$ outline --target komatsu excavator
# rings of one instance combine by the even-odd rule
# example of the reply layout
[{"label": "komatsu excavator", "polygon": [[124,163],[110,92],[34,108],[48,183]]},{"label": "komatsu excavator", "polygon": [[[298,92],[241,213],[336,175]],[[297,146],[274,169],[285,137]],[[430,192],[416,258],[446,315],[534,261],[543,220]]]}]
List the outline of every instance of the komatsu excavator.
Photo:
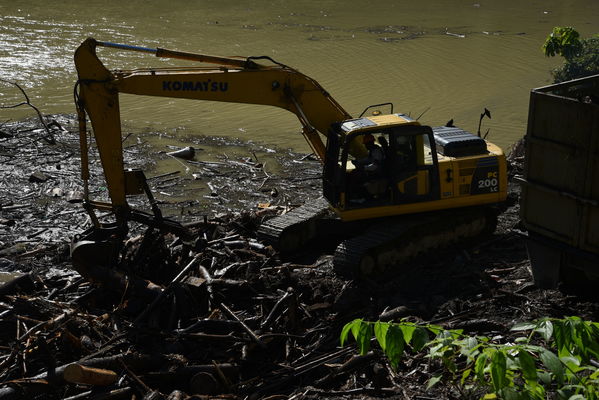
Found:
[{"label": "komatsu excavator", "polygon": [[[494,229],[498,205],[505,201],[507,193],[506,159],[500,148],[475,135],[453,126],[433,128],[424,125],[404,114],[394,113],[392,104],[386,103],[369,107],[355,119],[337,103],[334,98],[313,79],[268,57],[221,57],[97,41],[89,37],[74,53],[78,79],[75,93],[78,113],[85,205],[95,225],[74,240],[72,247],[73,262],[77,264],[98,263],[114,254],[127,231],[127,222],[132,220],[176,232],[183,232],[181,225],[163,217],[149,189],[143,171],[124,169],[119,101],[119,93],[165,97],[267,105],[282,108],[295,114],[301,123],[303,135],[323,165],[323,197],[263,224],[259,233],[283,252],[290,252],[320,236],[334,234],[340,237],[334,260],[336,268],[364,274],[394,266],[419,253]],[[196,67],[145,68],[109,71],[95,53],[98,46],[148,53],[161,57],[194,61],[202,64]],[[110,198],[110,203],[89,199],[89,181],[87,116],[91,122]],[[127,202],[127,196],[145,193],[149,197],[152,213],[133,209]],[[113,211],[116,222],[101,224],[95,214],[96,209]],[[379,113],[382,106],[392,111],[385,115]],[[336,217],[325,217],[331,209]],[[373,107],[371,115],[363,116]]]}]

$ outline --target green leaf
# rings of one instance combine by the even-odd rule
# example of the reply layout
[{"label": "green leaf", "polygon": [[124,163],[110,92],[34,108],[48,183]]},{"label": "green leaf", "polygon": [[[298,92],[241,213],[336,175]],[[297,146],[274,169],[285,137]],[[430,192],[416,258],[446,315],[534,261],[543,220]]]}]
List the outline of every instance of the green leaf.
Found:
[{"label": "green leaf", "polygon": [[444,344],[439,342],[435,340],[436,341],[431,341],[429,344],[429,355],[426,357],[433,358],[442,357],[443,350],[441,349],[444,349]]},{"label": "green leaf", "polygon": [[413,333],[412,334],[412,348],[417,352],[421,350],[429,341],[429,336],[426,330],[420,327],[416,327]]},{"label": "green leaf", "polygon": [[[410,344],[411,341],[414,333],[417,327],[413,325],[400,324],[400,328],[402,331],[404,340],[406,344]],[[418,328],[418,329],[422,329],[420,328]]]},{"label": "green leaf", "polygon": [[511,331],[525,331],[534,329],[537,326],[536,323],[528,322],[521,322],[519,323],[518,323],[511,328]]},{"label": "green leaf", "polygon": [[466,380],[467,380],[471,373],[473,369],[469,368],[465,370],[464,370],[461,377],[460,383],[463,387]]},{"label": "green leaf", "polygon": [[405,343],[401,329],[396,325],[391,325],[388,330],[385,338],[386,342],[386,349],[385,353],[389,359],[391,365],[394,370],[397,368],[405,347]]},{"label": "green leaf", "polygon": [[574,372],[578,372],[580,369],[581,361],[579,358],[571,356],[561,356],[563,357],[559,357],[559,358],[563,365],[564,365],[569,369],[573,370]]},{"label": "green leaf", "polygon": [[477,355],[479,343],[476,337],[468,337],[463,340],[458,342],[460,346],[460,353],[465,356],[470,360]]},{"label": "green leaf", "polygon": [[535,345],[527,344],[523,346],[521,346],[521,347],[526,350],[533,353],[539,353],[544,350],[545,350],[545,347]]},{"label": "green leaf", "polygon": [[518,358],[519,362],[524,378],[528,381],[536,381],[537,377],[537,371],[534,358],[530,354],[524,350],[520,350],[518,353]]},{"label": "green leaf", "polygon": [[434,325],[430,324],[432,325],[427,325],[426,327],[432,334],[437,335],[446,330],[444,328],[438,325]]},{"label": "green leaf", "polygon": [[377,340],[382,350],[385,351],[386,349],[386,337],[390,324],[385,322],[377,321],[374,326],[374,333]]},{"label": "green leaf", "polygon": [[529,400],[545,400],[546,396],[546,392],[544,387],[536,382],[528,382],[525,386],[525,394],[528,395]]},{"label": "green leaf", "polygon": [[585,330],[585,328],[581,322],[577,322],[572,325],[571,330],[571,334],[572,342],[570,345],[570,351],[572,354],[579,355],[586,361],[588,360],[587,346],[588,344],[587,336]]},{"label": "green leaf", "polygon": [[481,353],[477,358],[475,364],[475,373],[480,383],[484,383],[486,382],[485,378],[485,374],[484,374],[488,359],[489,359],[489,355],[486,353]]},{"label": "green leaf", "polygon": [[462,335],[463,333],[463,329],[453,329],[449,330],[445,330],[442,332],[442,336],[445,338],[454,340],[458,340]]},{"label": "green leaf", "polygon": [[559,357],[560,356],[565,356],[570,354],[569,347],[571,341],[569,327],[560,321],[554,323],[554,338]]},{"label": "green leaf", "polygon": [[540,352],[540,358],[542,362],[549,371],[555,376],[559,383],[561,383],[563,379],[564,369],[563,365],[559,358],[552,352],[546,349],[542,349],[544,350]]},{"label": "green leaf", "polygon": [[587,396],[578,397],[581,396],[580,392],[585,390],[584,386],[580,385],[565,385],[557,390],[558,398],[563,399],[574,399],[578,400],[582,399],[587,400]]},{"label": "green leaf", "polygon": [[583,351],[585,358],[585,360],[591,357],[599,358],[599,329],[588,321],[583,321],[582,324],[584,328],[583,335],[582,333],[583,339]]},{"label": "green leaf", "polygon": [[[362,321],[359,326],[358,332],[358,336],[354,335],[358,344],[359,351],[361,355],[365,355],[370,349],[370,340],[372,337],[372,326],[370,323]],[[352,328],[352,334],[354,331]]]},{"label": "green leaf", "polygon": [[528,397],[523,397],[522,394],[515,390],[515,388],[509,387],[505,387],[499,392],[502,399],[509,400],[521,400],[526,399],[528,400]]},{"label": "green leaf", "polygon": [[506,365],[506,356],[504,352],[500,350],[496,350],[492,355],[491,360],[490,370],[492,381],[493,387],[496,392],[503,388],[506,384],[506,374],[507,370]]},{"label": "green leaf", "polygon": [[445,368],[453,374],[457,373],[457,366],[454,360],[453,353],[454,352],[449,352],[449,354],[447,354],[443,357],[442,361]]},{"label": "green leaf", "polygon": [[426,390],[428,390],[441,381],[442,377],[442,375],[433,375],[435,376],[431,377],[427,383],[426,388]]},{"label": "green leaf", "polygon": [[443,330],[438,333],[436,337],[438,339],[446,339],[446,342],[450,341],[453,339],[454,339],[452,334],[451,331],[447,330]]},{"label": "green leaf", "polygon": [[546,340],[544,341],[549,341],[551,338],[553,334],[553,323],[549,320],[543,320],[545,321],[541,321],[535,329],[535,332],[537,332],[541,334],[541,336]]},{"label": "green leaf", "polygon": [[352,334],[355,339],[357,340],[358,336],[359,336],[360,328],[364,322],[362,319],[357,319],[352,322],[351,331]]},{"label": "green leaf", "polygon": [[511,371],[518,370],[520,367],[519,361],[517,357],[517,351],[513,351],[506,348],[505,350],[506,358],[506,367],[508,371],[508,378]]},{"label": "green leaf", "polygon": [[342,329],[340,337],[340,345],[342,346],[344,345],[350,331],[352,331],[352,332],[355,338],[355,333],[353,333],[354,327],[354,325],[358,324],[358,327],[362,320],[360,319],[355,319],[355,320],[346,324]]},{"label": "green leaf", "polygon": [[550,385],[552,381],[551,374],[545,371],[539,371],[538,374],[539,379],[546,385]]}]

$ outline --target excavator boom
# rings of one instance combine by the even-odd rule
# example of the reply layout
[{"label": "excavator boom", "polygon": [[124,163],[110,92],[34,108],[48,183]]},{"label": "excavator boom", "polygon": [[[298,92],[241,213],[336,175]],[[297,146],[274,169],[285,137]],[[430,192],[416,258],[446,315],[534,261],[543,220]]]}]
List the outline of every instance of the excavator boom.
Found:
[{"label": "excavator boom", "polygon": [[[270,58],[266,57],[245,58],[229,58],[101,42],[90,38],[83,42],[75,52],[75,63],[78,73],[78,108],[80,115],[80,132],[82,143],[86,141],[85,113],[89,114],[114,210],[118,213],[120,209],[126,207],[126,181],[123,160],[119,97],[120,93],[201,100],[268,105],[278,107],[294,113],[303,125],[302,133],[317,156],[323,162],[325,155],[325,147],[320,135],[326,136],[332,124],[352,118],[317,82],[296,70],[279,63],[269,66],[257,64],[254,60]],[[217,67],[161,68],[109,71],[95,54],[98,46],[109,47],[125,50],[153,53],[158,57],[181,59],[219,65]],[[84,161],[82,171],[84,182],[89,178],[88,167]],[[82,144],[83,159],[87,160],[86,150]]]}]

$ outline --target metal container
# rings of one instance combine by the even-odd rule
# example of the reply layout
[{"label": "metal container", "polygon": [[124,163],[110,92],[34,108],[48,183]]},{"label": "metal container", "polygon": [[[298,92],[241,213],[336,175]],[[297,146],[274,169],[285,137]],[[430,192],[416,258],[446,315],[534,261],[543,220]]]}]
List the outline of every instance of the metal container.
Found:
[{"label": "metal container", "polygon": [[527,245],[535,283],[542,287],[555,287],[561,281],[573,281],[599,277],[599,74],[589,77],[535,89],[531,91],[527,132],[525,139],[526,158],[521,200],[521,217],[528,231]]}]

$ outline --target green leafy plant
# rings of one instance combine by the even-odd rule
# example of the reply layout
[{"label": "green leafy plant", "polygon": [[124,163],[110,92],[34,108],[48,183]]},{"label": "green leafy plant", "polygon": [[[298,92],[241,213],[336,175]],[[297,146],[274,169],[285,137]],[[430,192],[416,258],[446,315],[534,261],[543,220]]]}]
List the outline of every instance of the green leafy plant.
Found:
[{"label": "green leafy plant", "polygon": [[547,57],[552,57],[558,55],[564,57],[566,63],[552,71],[553,78],[555,83],[587,76],[599,73],[599,36],[595,36],[587,39],[580,39],[580,35],[576,30],[571,27],[554,27],[552,31],[547,37],[541,49]]},{"label": "green leafy plant", "polygon": [[518,337],[511,343],[495,343],[492,339],[482,336],[475,337],[464,335],[461,330],[447,330],[435,325],[418,325],[406,322],[399,323],[369,322],[357,319],[345,325],[341,333],[341,345],[345,344],[351,334],[355,339],[361,354],[368,353],[373,336],[393,367],[397,370],[405,353],[426,351],[428,359],[439,362],[442,367],[428,382],[427,389],[441,382],[451,383],[465,392],[485,392],[484,399],[502,398],[507,399],[544,399],[549,392],[553,392],[561,399],[599,399],[599,365],[596,361],[599,357],[599,324],[583,320],[577,317],[569,317],[564,319],[552,319],[548,318],[516,325],[512,329]]},{"label": "green leafy plant", "polygon": [[581,50],[582,46],[579,33],[571,27],[554,27],[552,31],[548,36],[542,48],[544,53],[547,57],[558,55],[563,56],[567,61],[573,57]]}]

